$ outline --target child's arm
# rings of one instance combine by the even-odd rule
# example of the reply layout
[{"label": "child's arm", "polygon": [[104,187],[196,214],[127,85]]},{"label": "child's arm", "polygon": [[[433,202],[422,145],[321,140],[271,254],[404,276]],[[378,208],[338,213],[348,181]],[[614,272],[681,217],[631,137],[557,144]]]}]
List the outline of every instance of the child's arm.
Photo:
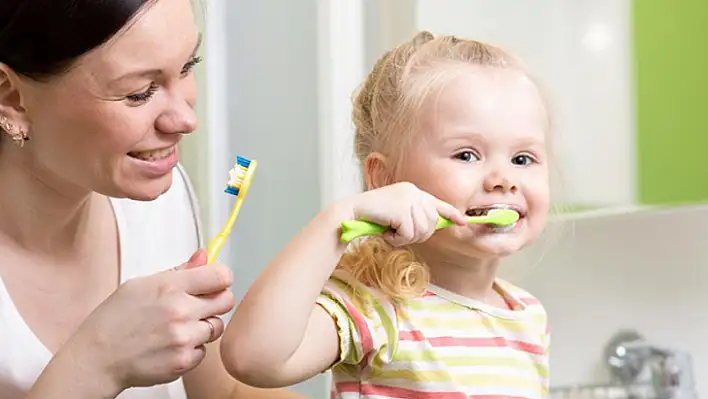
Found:
[{"label": "child's arm", "polygon": [[344,220],[361,218],[383,225],[391,226],[396,230],[383,236],[394,245],[403,245],[426,240],[435,231],[438,215],[446,217],[461,225],[466,225],[466,219],[460,211],[407,183],[400,183],[369,191],[338,202],[321,213],[281,251],[254,283],[236,310],[222,340],[222,359],[228,371],[239,380],[256,387],[269,388],[287,386],[307,379],[339,362],[356,367],[367,355],[378,350],[385,341],[387,350],[391,350],[397,334],[392,326],[395,312],[390,304],[371,293],[354,296],[347,281],[332,281],[325,296],[319,296],[346,248],[339,240],[339,227]]},{"label": "child's arm", "polygon": [[290,385],[307,379],[325,370],[339,358],[339,337],[334,320],[322,307],[315,305],[317,298],[347,246],[339,242],[338,228],[343,220],[352,218],[352,207],[339,203],[322,212],[281,251],[249,289],[245,297],[236,310],[224,334],[222,342],[222,359],[228,371],[236,378],[248,384],[259,387],[278,387]]}]

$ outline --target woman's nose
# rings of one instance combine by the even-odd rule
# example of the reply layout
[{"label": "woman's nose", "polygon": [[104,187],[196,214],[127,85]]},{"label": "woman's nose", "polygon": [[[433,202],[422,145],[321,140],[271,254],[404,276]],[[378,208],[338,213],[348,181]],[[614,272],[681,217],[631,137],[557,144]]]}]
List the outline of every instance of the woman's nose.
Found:
[{"label": "woman's nose", "polygon": [[191,94],[192,90],[186,90],[190,93],[178,93],[171,94],[169,103],[156,121],[156,129],[163,133],[173,133],[188,134],[194,132],[198,126],[198,119],[194,107],[194,95]]}]

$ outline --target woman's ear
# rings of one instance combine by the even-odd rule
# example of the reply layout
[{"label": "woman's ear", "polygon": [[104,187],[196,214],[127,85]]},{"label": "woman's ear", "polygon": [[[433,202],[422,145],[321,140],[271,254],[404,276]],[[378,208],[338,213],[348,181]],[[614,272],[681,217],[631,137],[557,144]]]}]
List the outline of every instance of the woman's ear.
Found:
[{"label": "woman's ear", "polygon": [[378,188],[391,184],[393,181],[393,174],[394,172],[389,159],[381,153],[375,152],[370,154],[367,157],[364,163],[364,181],[367,190],[370,190]]},{"label": "woman's ear", "polygon": [[[22,82],[17,74],[9,67],[6,64],[0,63],[0,117],[3,117],[6,126],[0,126],[3,130],[7,130],[6,127],[10,126],[15,130],[20,129],[26,133],[28,129],[28,124],[27,117],[23,101],[21,88]],[[14,134],[17,132],[9,132],[4,132],[10,134]]]}]

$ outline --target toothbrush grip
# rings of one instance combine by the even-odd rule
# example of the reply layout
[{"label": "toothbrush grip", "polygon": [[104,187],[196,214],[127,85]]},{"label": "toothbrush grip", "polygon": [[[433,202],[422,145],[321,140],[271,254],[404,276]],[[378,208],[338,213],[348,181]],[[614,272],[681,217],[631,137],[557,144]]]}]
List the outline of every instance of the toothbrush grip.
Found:
[{"label": "toothbrush grip", "polygon": [[209,241],[207,249],[207,264],[213,264],[217,258],[220,251],[222,247],[226,240],[226,238],[223,234],[218,234]]},{"label": "toothbrush grip", "polygon": [[[379,235],[391,230],[394,230],[389,226],[384,226],[371,222],[360,220],[348,220],[341,223],[340,242],[349,242],[361,236],[370,235]],[[436,230],[453,225],[455,223],[444,217],[439,217],[436,227]]]}]

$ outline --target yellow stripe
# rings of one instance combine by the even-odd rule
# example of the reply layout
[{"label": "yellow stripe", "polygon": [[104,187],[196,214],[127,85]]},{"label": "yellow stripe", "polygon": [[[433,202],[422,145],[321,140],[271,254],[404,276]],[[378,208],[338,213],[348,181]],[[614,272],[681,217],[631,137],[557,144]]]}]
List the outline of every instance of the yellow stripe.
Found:
[{"label": "yellow stripe", "polygon": [[366,294],[368,291],[362,284],[356,287],[356,295],[353,295],[355,288],[349,283],[339,279],[333,278],[329,281],[340,291],[339,294],[343,296],[345,301],[349,302],[353,306],[361,313],[365,316],[369,316],[366,304]]},{"label": "yellow stripe", "polygon": [[[339,291],[338,294],[342,295],[345,301],[347,301],[359,311],[366,320],[373,343],[374,351],[382,349],[385,353],[389,351],[395,353],[398,343],[398,332],[395,327],[395,323],[388,311],[381,303],[371,292],[368,288],[361,285],[354,287],[349,283],[333,277],[330,281]],[[361,342],[356,342],[357,356],[355,361],[361,360],[363,356]],[[349,324],[354,330],[356,326],[351,316],[349,317]],[[355,289],[357,295],[353,295]],[[384,337],[380,337],[383,333]],[[373,360],[378,360],[378,357]]]},{"label": "yellow stripe", "polygon": [[[473,308],[452,302],[447,301],[439,297],[420,297],[406,303],[406,307],[409,309],[420,312],[447,313],[465,313],[469,314]],[[534,313],[538,316],[544,316],[543,308],[540,306],[532,305],[529,309],[524,310],[524,312],[529,312]]]},{"label": "yellow stripe", "polygon": [[400,363],[419,362],[417,363],[432,362],[438,362],[443,364],[447,367],[481,366],[504,367],[504,366],[518,368],[519,370],[528,369],[539,374],[542,378],[546,378],[550,375],[547,368],[544,364],[531,360],[527,360],[522,358],[509,356],[443,356],[430,350],[400,350],[396,354],[395,361],[389,364],[394,365]]},{"label": "yellow stripe", "polygon": [[[457,331],[463,331],[466,336],[473,335],[478,331],[501,330],[520,333],[536,330],[545,335],[545,323],[533,319],[524,321],[507,320],[497,319],[479,319],[467,317],[450,317],[442,318],[432,314],[428,316],[415,318],[415,323],[416,328],[428,328],[437,330],[444,329],[449,329],[450,333],[445,335],[455,336]],[[537,325],[534,327],[530,327],[530,323]]]},{"label": "yellow stripe", "polygon": [[[456,373],[452,375],[455,383],[469,387],[504,387],[524,389],[537,389],[541,388],[537,377],[532,380],[516,375],[480,374],[468,374]],[[399,380],[404,380],[412,382],[436,382],[438,383],[451,382],[451,376],[447,370],[407,370],[393,370],[383,371],[374,376],[378,380],[392,379]]]},{"label": "yellow stripe", "polygon": [[[526,317],[520,320],[503,319],[434,297],[419,298],[393,308],[384,298],[380,300],[374,290],[357,282],[336,278],[331,278],[324,295],[330,297],[340,312],[346,309],[338,297],[358,310],[365,319],[374,344],[374,355],[371,369],[365,371],[369,381],[377,380],[384,384],[391,379],[410,381],[413,386],[423,387],[428,383],[443,383],[450,382],[472,388],[511,388],[541,392],[546,389],[549,373],[547,365],[547,356],[520,353],[515,356],[502,348],[487,348],[480,357],[473,348],[464,348],[449,355],[435,348],[427,348],[425,342],[406,341],[403,351],[399,347],[398,324],[425,334],[431,330],[444,331],[446,336],[457,337],[487,337],[491,335],[510,337],[518,336],[521,340],[542,344],[545,334],[547,319],[542,306],[531,305]],[[360,370],[354,366],[340,364],[333,369],[338,377],[355,378]],[[496,367],[508,372],[515,370],[527,376],[495,374],[493,369],[474,373],[464,367]],[[351,342],[350,361],[362,359],[361,342]],[[529,295],[511,285],[505,284],[503,288],[515,294]],[[355,329],[353,318],[348,314],[346,324]],[[416,370],[416,364],[433,368],[429,370]],[[333,292],[329,295],[325,293],[329,290]],[[394,358],[389,359],[390,352]]]}]

